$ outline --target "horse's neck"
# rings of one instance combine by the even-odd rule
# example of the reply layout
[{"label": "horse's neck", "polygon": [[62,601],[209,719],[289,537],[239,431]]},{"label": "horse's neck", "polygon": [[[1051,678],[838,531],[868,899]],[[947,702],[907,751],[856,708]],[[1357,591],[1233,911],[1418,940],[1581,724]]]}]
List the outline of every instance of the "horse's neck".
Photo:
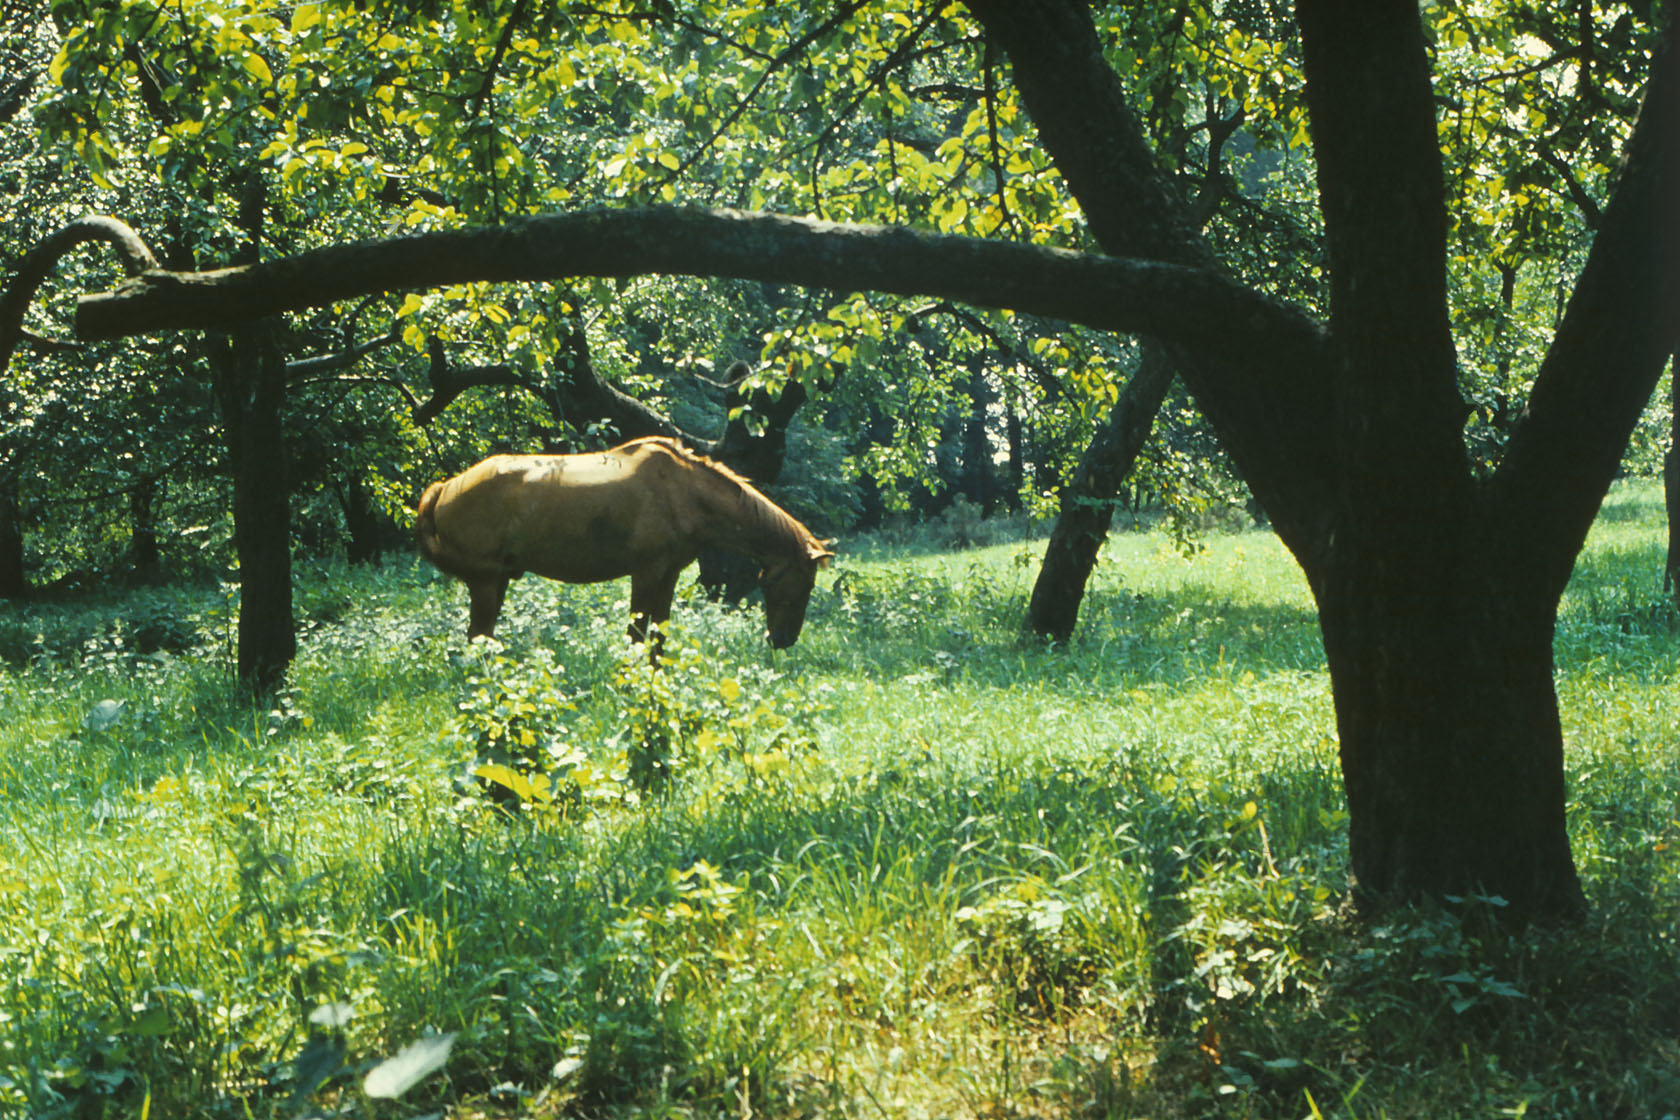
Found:
[{"label": "horse's neck", "polygon": [[782,516],[763,498],[722,477],[708,480],[702,500],[710,515],[706,520],[706,544],[745,554],[761,560],[774,558],[788,551],[788,533]]}]

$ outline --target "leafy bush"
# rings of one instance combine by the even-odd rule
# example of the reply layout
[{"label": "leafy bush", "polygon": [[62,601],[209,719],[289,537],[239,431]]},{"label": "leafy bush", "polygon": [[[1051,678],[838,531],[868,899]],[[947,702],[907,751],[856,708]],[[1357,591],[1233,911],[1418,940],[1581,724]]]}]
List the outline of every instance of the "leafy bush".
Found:
[{"label": "leafy bush", "polygon": [[665,794],[684,770],[713,771],[719,763],[734,763],[736,782],[767,784],[797,768],[816,749],[812,723],[825,707],[786,688],[772,669],[749,666],[724,666],[704,654],[696,642],[669,643],[658,663],[634,651],[620,662],[609,689],[613,712],[607,745],[623,755],[631,783],[640,793]]}]

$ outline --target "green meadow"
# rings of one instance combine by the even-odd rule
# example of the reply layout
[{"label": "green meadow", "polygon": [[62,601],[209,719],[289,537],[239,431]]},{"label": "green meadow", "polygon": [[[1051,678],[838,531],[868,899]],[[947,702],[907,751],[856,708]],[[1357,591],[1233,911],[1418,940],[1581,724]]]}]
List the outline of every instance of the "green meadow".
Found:
[{"label": "green meadow", "polygon": [[1501,899],[1469,897],[1369,924],[1351,910],[1333,707],[1311,597],[1289,556],[1265,530],[1212,530],[1192,556],[1145,523],[1111,537],[1068,649],[1023,640],[1018,625],[1043,546],[1023,524],[987,528],[988,542],[957,549],[936,526],[852,541],[819,581],[800,644],[775,654],[762,643],[762,613],[718,607],[685,585],[659,672],[625,638],[627,587],[516,582],[495,643],[465,643],[465,591],[405,556],[370,570],[300,563],[301,652],[284,693],[254,705],[231,684],[233,587],[184,585],[13,607],[0,614],[0,1114],[36,1117],[1659,1117],[1680,1111],[1680,628],[1660,585],[1664,528],[1660,488],[1635,482],[1612,492],[1559,615],[1556,670],[1568,746],[1570,836],[1593,911],[1581,925],[1511,934],[1498,920]]}]

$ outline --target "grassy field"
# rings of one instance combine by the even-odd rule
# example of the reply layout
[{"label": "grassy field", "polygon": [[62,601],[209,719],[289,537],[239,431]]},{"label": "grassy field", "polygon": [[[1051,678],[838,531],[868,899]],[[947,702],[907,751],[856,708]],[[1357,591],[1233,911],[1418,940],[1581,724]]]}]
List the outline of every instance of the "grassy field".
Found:
[{"label": "grassy field", "polygon": [[[1563,607],[1557,649],[1568,749],[1570,834],[1594,912],[1581,928],[1509,936],[1482,898],[1362,927],[1347,910],[1345,825],[1331,703],[1311,601],[1298,571],[1266,532],[1217,533],[1192,560],[1145,528],[1112,538],[1071,649],[1046,651],[1017,635],[1041,542],[943,552],[937,539],[851,542],[818,587],[801,644],[777,655],[761,644],[762,614],[724,611],[685,593],[661,674],[623,641],[627,590],[516,583],[497,646],[465,645],[463,590],[403,558],[375,572],[302,568],[302,652],[285,695],[255,708],[229,684],[230,592],[223,587],[137,592],[0,613],[0,1114],[37,1116],[1432,1117],[1680,1115],[1680,628],[1660,592],[1661,491],[1637,484],[1612,495]],[[469,775],[487,757],[500,784]]]}]

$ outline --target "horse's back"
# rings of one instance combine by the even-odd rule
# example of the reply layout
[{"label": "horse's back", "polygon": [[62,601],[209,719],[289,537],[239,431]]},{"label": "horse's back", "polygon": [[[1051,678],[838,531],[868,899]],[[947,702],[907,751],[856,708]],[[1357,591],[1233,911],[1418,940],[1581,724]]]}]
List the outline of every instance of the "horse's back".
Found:
[{"label": "horse's back", "polygon": [[460,574],[465,570],[513,576],[526,571],[571,582],[588,582],[630,574],[662,524],[654,461],[667,451],[636,441],[622,449],[572,455],[495,455],[443,483],[431,510],[441,558],[428,557],[440,568]]}]

